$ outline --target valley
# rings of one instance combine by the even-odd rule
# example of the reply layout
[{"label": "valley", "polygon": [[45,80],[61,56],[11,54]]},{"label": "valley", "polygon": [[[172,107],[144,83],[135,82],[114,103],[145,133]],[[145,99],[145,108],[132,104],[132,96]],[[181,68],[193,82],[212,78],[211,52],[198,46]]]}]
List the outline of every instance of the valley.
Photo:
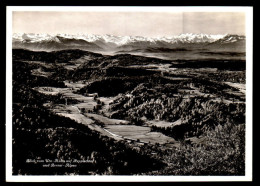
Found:
[{"label": "valley", "polygon": [[[50,172],[57,175],[71,174],[98,175],[219,175],[244,175],[245,92],[245,59],[229,59],[171,60],[127,54],[105,55],[77,49],[64,50],[49,52],[40,52],[21,49],[13,49],[13,145],[15,149],[14,162],[14,174],[46,174]],[[56,158],[61,160],[72,159],[84,160],[92,159],[94,163],[90,164],[82,164],[72,168],[60,168],[50,169],[36,165],[37,171],[32,173],[25,161],[28,157],[37,159]],[[26,153],[21,149],[27,149]]]}]

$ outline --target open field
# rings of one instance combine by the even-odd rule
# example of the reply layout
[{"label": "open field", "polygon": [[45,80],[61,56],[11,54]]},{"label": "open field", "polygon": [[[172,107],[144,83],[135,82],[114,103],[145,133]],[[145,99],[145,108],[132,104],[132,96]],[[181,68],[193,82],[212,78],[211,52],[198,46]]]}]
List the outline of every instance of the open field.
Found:
[{"label": "open field", "polygon": [[104,124],[107,125],[116,125],[129,124],[129,121],[117,119],[111,119],[107,117],[101,115],[90,113],[88,113],[84,114],[88,117],[93,118],[99,122]]},{"label": "open field", "polygon": [[225,82],[227,84],[235,88],[240,89],[238,90],[244,94],[246,93],[246,89],[245,84],[239,83]]},{"label": "open field", "polygon": [[176,141],[172,138],[166,136],[158,132],[151,132],[149,127],[144,127],[132,125],[109,125],[104,128],[113,133],[123,137],[127,139],[138,141],[146,143],[150,143],[154,144],[157,143],[161,144],[172,143],[176,143]]},{"label": "open field", "polygon": [[152,125],[159,127],[169,127],[179,125],[183,124],[182,123],[181,119],[178,120],[173,122],[169,122],[165,121],[155,120],[148,121],[145,123],[149,126],[153,126]]}]

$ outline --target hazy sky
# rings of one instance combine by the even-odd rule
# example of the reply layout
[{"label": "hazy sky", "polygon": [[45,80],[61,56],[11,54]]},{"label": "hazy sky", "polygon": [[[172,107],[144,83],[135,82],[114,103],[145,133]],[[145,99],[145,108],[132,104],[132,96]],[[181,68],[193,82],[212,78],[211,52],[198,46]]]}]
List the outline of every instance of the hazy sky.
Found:
[{"label": "hazy sky", "polygon": [[125,36],[125,35],[154,37],[161,36],[168,36],[177,35],[183,33],[194,33],[217,34],[223,34],[227,33],[236,34],[245,34],[245,14],[238,12],[62,12],[40,11],[17,11],[13,13],[13,33],[44,33],[55,34],[60,33],[75,34],[79,33],[103,35],[104,34],[108,34]]}]

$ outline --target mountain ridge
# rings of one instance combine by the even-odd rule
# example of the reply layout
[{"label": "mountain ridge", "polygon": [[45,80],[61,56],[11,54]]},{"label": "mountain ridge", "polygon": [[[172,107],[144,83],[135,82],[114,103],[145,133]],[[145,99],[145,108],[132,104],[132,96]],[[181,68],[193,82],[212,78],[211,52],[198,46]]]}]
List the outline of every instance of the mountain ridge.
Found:
[{"label": "mountain ridge", "polygon": [[113,43],[117,45],[117,46],[121,46],[127,44],[137,42],[148,42],[152,43],[159,42],[172,43],[170,44],[177,43],[210,43],[225,39],[227,42],[229,37],[230,38],[234,39],[232,41],[236,39],[245,39],[245,36],[232,34],[217,35],[203,34],[194,34],[190,33],[177,35],[169,37],[155,37],[133,36],[124,36],[104,35],[82,34],[79,35],[61,34],[52,35],[48,34],[30,34],[22,33],[18,34],[16,33],[14,34],[13,35],[13,41],[28,42],[33,43],[47,41],[51,41],[62,42],[59,40],[75,40],[86,41],[92,43],[94,43],[98,41],[102,41],[108,43]]},{"label": "mountain ridge", "polygon": [[100,53],[106,55],[106,54],[111,55],[123,53],[132,54],[172,59],[187,58],[201,58],[209,57],[208,52],[212,54],[222,52],[227,52],[232,53],[236,52],[241,53],[245,53],[245,41],[246,37],[241,35],[229,34],[220,35],[198,34],[187,33],[169,37],[154,37],[132,36],[97,35],[89,34],[79,34],[75,35],[65,34],[35,34],[17,33],[13,35],[12,45],[13,49],[28,49],[34,51],[52,51],[73,49],[77,49]]}]

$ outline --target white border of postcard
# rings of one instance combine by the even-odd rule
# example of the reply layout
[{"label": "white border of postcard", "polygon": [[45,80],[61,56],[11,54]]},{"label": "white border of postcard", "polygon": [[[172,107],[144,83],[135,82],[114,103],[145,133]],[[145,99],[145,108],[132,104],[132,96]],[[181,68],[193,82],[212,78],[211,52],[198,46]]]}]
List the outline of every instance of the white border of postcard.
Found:
[{"label": "white border of postcard", "polygon": [[[64,7],[54,6],[50,7],[46,6],[7,6],[6,26],[7,29],[6,42],[7,40],[6,49],[6,99],[6,181],[9,182],[81,182],[142,182],[152,182],[177,181],[181,182],[192,181],[196,182],[205,181],[252,181],[252,139],[253,141],[252,132],[253,125],[252,116],[252,112],[253,66],[253,7],[230,7],[226,6],[212,7],[173,7],[169,6],[165,7],[164,6],[154,7],[137,6],[133,7],[129,6],[119,7],[108,7],[98,6],[84,7],[70,6]],[[246,15],[246,161],[245,176],[53,176],[55,175],[47,176],[19,176],[21,175],[16,176],[12,175],[12,12],[14,11],[93,11],[100,12],[104,11],[109,12],[117,11],[128,12],[133,12],[137,11],[142,12],[150,11],[159,12],[167,11],[178,12],[244,12]]]}]

